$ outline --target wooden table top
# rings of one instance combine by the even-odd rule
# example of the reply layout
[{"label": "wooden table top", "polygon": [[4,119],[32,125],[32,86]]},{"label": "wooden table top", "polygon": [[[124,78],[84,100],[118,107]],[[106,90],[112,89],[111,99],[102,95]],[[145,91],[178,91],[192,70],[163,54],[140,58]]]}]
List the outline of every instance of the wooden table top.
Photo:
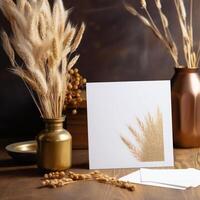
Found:
[{"label": "wooden table top", "polygon": [[[47,188],[40,188],[41,184],[41,175],[39,174],[35,165],[28,165],[30,166],[16,164],[7,154],[4,150],[0,150],[0,200],[71,200],[140,200],[169,200],[173,199],[178,200],[186,200],[190,199],[195,200],[200,199],[200,187],[186,190],[185,191],[158,187],[136,185],[136,190],[132,192],[109,185],[104,184],[91,181],[79,182],[60,188],[55,189]],[[200,168],[200,149],[186,149],[182,150],[178,149],[175,152],[175,168],[187,168],[189,167]],[[72,171],[83,173],[88,171],[88,150],[73,150],[73,164]],[[104,172],[112,176],[120,177],[134,171],[136,169],[113,169],[111,170],[101,170]]]}]

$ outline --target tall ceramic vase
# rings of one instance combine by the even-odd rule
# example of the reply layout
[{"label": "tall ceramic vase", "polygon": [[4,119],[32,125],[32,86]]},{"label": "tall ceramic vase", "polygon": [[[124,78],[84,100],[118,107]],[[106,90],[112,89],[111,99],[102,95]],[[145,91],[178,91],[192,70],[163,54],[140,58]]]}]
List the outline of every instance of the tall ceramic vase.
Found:
[{"label": "tall ceramic vase", "polygon": [[46,171],[57,171],[64,170],[70,168],[71,164],[72,141],[72,139],[70,133],[64,129],[63,128],[63,123],[65,118],[63,117],[64,118],[52,119],[44,119],[45,125],[45,129],[39,133],[36,139],[37,141],[37,161],[39,169]]},{"label": "tall ceramic vase", "polygon": [[198,73],[197,69],[177,68],[171,82],[172,100],[172,110],[173,132],[174,146],[181,148],[200,147],[200,77]]}]

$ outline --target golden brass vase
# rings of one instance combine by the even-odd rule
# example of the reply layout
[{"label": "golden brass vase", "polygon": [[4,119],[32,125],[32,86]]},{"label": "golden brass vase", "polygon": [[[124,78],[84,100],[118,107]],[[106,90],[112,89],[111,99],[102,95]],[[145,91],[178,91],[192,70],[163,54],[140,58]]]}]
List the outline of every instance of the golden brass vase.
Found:
[{"label": "golden brass vase", "polygon": [[72,138],[69,132],[64,129],[63,128],[63,123],[65,119],[64,116],[63,118],[53,119],[44,119],[45,125],[45,129],[39,133],[36,139],[37,141],[37,162],[39,169],[47,171],[57,171],[64,170],[70,168],[71,164],[72,142]]},{"label": "golden brass vase", "polygon": [[179,68],[175,70],[175,74],[171,81],[172,101],[172,110],[173,132],[174,146],[176,147],[183,148],[200,147],[200,77],[198,73],[197,69]]}]

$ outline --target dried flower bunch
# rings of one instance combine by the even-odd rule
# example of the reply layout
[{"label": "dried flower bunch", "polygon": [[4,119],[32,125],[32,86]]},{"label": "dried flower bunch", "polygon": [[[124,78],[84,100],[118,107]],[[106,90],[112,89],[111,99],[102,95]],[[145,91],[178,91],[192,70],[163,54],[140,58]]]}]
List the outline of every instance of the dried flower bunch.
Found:
[{"label": "dried flower bunch", "polygon": [[72,110],[72,114],[77,114],[77,109],[79,105],[80,105],[83,100],[83,97],[82,99],[81,94],[83,89],[84,91],[87,80],[81,76],[78,69],[76,68],[69,70],[69,74],[70,78],[69,79],[69,83],[67,87],[67,92],[65,101],[65,105],[67,108],[67,105],[71,105],[74,109]]},{"label": "dried flower bunch", "polygon": [[[8,56],[12,65],[12,71],[23,79],[31,94],[43,118],[56,118],[61,117],[64,105],[67,90],[67,86],[69,82],[69,72],[76,63],[80,55],[73,55],[80,43],[85,29],[84,22],[78,31],[70,22],[68,19],[69,15],[69,10],[65,10],[62,0],[55,0],[52,10],[49,4],[48,0],[17,0],[15,4],[13,0],[0,0],[0,8],[7,19],[10,23],[13,34],[10,38],[4,30],[1,35],[4,49]],[[17,59],[16,54],[21,58],[22,63],[19,63],[19,59]]]},{"label": "dried flower bunch", "polygon": [[53,172],[44,175],[44,179],[42,180],[42,184],[43,186],[56,188],[57,187],[61,187],[65,185],[70,185],[68,184],[74,183],[78,181],[96,181],[102,183],[110,184],[115,186],[118,187],[126,189],[130,191],[134,191],[135,189],[134,185],[132,183],[121,181],[114,177],[111,177],[99,171],[94,171],[90,173],[86,174],[81,174],[75,173],[70,171],[66,173],[63,171],[59,172]]},{"label": "dried flower bunch", "polygon": [[[140,0],[140,2],[141,6],[145,13],[145,15],[140,14],[134,7],[127,4],[125,4],[126,9],[132,14],[140,19],[155,35],[158,39],[160,39],[169,52],[173,59],[176,67],[180,68],[184,66],[179,63],[179,59],[177,46],[173,38],[169,28],[169,22],[167,17],[164,13],[162,9],[162,7],[161,0],[154,0],[154,2],[158,11],[161,21],[163,30],[159,29],[149,12],[146,0]],[[200,45],[196,48],[194,47],[193,32],[193,0],[190,0],[190,9],[189,18],[188,20],[186,9],[184,4],[184,0],[174,0],[175,5],[181,30],[182,34],[183,44],[184,58],[185,56],[186,66],[188,68],[198,68],[200,57]]]},{"label": "dried flower bunch", "polygon": [[130,152],[137,160],[145,162],[150,161],[164,161],[164,149],[163,128],[163,123],[162,114],[159,108],[158,108],[155,116],[149,113],[146,116],[144,121],[141,121],[138,117],[137,119],[137,123],[140,131],[136,131],[133,127],[129,126],[128,127],[129,130],[133,138],[134,139],[132,140],[137,142],[137,144],[133,144],[130,140],[123,136],[121,136],[122,141],[127,147]]}]

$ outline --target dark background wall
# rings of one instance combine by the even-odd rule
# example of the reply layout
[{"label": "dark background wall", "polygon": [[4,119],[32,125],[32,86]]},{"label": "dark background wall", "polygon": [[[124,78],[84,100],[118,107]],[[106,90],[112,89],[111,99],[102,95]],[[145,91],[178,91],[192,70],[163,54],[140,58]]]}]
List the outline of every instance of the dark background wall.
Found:
[{"label": "dark background wall", "polygon": [[[80,24],[82,20],[86,23],[87,27],[82,43],[79,49],[81,56],[77,66],[85,77],[90,81],[123,81],[146,80],[153,80],[170,79],[174,72],[174,63],[165,49],[159,41],[154,36],[138,19],[127,12],[124,7],[122,0],[63,0],[67,9],[73,7],[73,11],[71,15],[71,19],[74,24]],[[33,102],[22,81],[17,77],[8,71],[9,63],[7,58],[1,47],[0,49],[0,134],[0,138],[29,138],[34,137],[41,128],[42,124],[39,114]],[[177,18],[174,6],[173,0],[165,0],[163,5],[165,11],[169,17],[170,27],[178,44],[181,44],[180,30],[177,27]],[[200,3],[196,0],[194,14],[196,33],[195,37],[200,36],[199,23]],[[153,4],[153,0],[148,0],[152,14],[159,25],[159,18]],[[7,23],[1,13],[0,18],[0,26],[5,28]],[[138,0],[131,0],[130,2],[138,6]]]}]

